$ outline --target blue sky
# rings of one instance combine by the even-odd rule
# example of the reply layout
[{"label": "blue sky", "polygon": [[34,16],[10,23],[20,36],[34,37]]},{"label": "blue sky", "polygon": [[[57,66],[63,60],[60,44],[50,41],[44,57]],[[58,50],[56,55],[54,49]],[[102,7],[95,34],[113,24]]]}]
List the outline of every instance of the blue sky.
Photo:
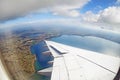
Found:
[{"label": "blue sky", "polygon": [[[60,19],[80,19],[81,21],[88,22],[92,22],[105,24],[109,24],[115,26],[119,24],[120,24],[120,6],[120,0],[29,0],[23,1],[25,0],[21,0],[18,2],[17,0],[12,3],[12,0],[5,0],[7,1],[2,0],[2,2],[0,2],[0,12],[1,10],[0,17],[0,24],[4,24],[6,25],[19,23],[35,21],[41,20]],[[116,25],[113,25],[114,24]]]},{"label": "blue sky", "polygon": [[83,7],[81,11],[80,9],[80,12],[85,13],[87,11],[91,11],[95,13],[99,12],[99,11],[104,9],[110,6],[114,6],[116,2],[116,0],[91,0],[88,4]]}]

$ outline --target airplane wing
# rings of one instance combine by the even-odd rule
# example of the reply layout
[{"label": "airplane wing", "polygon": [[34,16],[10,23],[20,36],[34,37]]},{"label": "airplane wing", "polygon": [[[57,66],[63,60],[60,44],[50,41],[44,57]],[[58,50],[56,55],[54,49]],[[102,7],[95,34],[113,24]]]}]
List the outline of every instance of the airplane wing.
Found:
[{"label": "airplane wing", "polygon": [[51,41],[45,41],[49,49],[52,54],[52,55],[54,58],[53,68],[52,71],[51,80],[113,80],[117,73],[120,65],[120,58],[115,57],[111,56],[105,55],[104,54],[95,52],[82,49],[73,47],[66,45],[58,43]]}]

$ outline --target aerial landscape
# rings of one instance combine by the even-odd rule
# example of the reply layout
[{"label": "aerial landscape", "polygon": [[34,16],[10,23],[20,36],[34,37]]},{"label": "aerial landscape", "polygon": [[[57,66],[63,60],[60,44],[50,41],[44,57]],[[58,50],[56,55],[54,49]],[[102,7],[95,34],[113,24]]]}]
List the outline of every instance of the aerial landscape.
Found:
[{"label": "aerial landscape", "polygon": [[[100,0],[102,1],[96,0],[25,0],[27,1],[22,0],[18,1],[19,0],[1,0],[0,3],[0,71],[1,77],[0,75],[0,80],[57,80],[114,80],[120,80],[120,0]],[[72,73],[72,70],[75,66],[76,72]],[[62,66],[57,70],[56,65]],[[78,64],[75,64],[75,62],[79,64],[80,69],[78,71]],[[76,75],[71,75],[75,73]],[[59,77],[56,76],[59,74]],[[78,77],[77,74],[78,72]]]}]

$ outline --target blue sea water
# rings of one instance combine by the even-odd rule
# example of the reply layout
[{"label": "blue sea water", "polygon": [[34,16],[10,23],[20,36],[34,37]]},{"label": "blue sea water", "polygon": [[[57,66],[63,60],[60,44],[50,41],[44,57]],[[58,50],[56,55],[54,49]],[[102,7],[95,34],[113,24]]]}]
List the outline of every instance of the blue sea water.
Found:
[{"label": "blue sea water", "polygon": [[120,57],[120,44],[107,40],[106,40],[102,38],[94,37],[90,36],[86,36],[82,37],[84,36],[69,35],[62,35],[62,36],[50,39],[50,40],[61,43],[72,46],[80,48],[89,50],[102,53],[103,54],[109,55],[113,56]]},{"label": "blue sea water", "polygon": [[36,56],[36,59],[34,63],[34,67],[36,71],[31,77],[30,80],[50,80],[50,77],[48,77],[41,75],[37,74],[37,70],[38,72],[40,70],[51,66],[52,65],[48,64],[48,60],[49,61],[53,59],[50,55],[45,55],[41,53],[48,50],[47,46],[46,48],[45,46],[45,42],[43,41],[41,42],[40,42],[31,46],[30,49],[32,54]]},{"label": "blue sea water", "polygon": [[36,68],[35,66],[36,71],[47,67],[50,67],[50,64],[49,66],[48,61],[52,60],[52,57],[50,55],[46,55],[42,54],[42,52],[47,51],[48,51],[48,48],[44,46],[46,45],[44,41],[41,42],[37,44],[35,44],[31,46],[31,50],[32,54],[34,54],[36,56],[36,60],[35,64]]}]

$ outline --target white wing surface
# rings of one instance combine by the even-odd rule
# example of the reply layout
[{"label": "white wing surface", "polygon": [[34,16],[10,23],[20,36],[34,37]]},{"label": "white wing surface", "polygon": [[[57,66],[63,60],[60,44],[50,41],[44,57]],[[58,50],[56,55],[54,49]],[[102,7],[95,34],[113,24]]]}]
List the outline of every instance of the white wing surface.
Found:
[{"label": "white wing surface", "polygon": [[51,80],[113,80],[117,73],[120,65],[120,58],[117,58],[112,56],[104,55],[105,54],[95,52],[82,49],[73,47],[66,45],[58,43],[51,41],[46,41],[46,43],[48,47],[54,58],[53,68],[52,73]]}]

